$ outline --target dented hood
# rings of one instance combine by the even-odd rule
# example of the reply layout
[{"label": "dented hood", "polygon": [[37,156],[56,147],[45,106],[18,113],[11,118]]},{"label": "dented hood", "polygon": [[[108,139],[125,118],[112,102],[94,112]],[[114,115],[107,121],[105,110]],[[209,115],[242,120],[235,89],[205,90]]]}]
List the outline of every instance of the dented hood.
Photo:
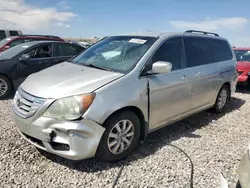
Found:
[{"label": "dented hood", "polygon": [[110,82],[123,76],[124,74],[97,69],[66,62],[47,68],[30,76],[22,83],[20,87],[25,91],[35,96],[46,98],[60,98],[80,94],[89,93],[105,85]]}]

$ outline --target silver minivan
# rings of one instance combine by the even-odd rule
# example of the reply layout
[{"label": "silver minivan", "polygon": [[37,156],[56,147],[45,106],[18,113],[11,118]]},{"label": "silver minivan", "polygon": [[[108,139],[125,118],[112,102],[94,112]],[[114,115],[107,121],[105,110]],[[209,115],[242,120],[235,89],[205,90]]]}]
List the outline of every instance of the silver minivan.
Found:
[{"label": "silver minivan", "polygon": [[14,98],[12,108],[12,116],[23,138],[38,148],[68,159],[79,160],[96,156],[108,161],[114,161],[122,159],[130,154],[140,140],[144,140],[148,133],[206,109],[212,109],[216,114],[224,111],[232,93],[236,90],[237,77],[235,56],[230,45],[227,40],[214,33],[190,30],[182,33],[140,33],[125,35],[105,37],[82,53],[72,59],[31,75],[19,86]]}]

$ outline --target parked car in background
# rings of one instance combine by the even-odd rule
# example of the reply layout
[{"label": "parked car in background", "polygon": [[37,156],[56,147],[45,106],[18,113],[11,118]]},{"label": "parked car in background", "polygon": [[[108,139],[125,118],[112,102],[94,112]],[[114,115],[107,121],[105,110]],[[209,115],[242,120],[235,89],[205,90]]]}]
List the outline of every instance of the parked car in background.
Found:
[{"label": "parked car in background", "polygon": [[35,41],[22,44],[18,45],[5,51],[0,54],[0,99],[4,98],[9,96],[12,90],[16,88],[25,78],[31,74],[39,71],[46,68],[59,63],[65,61],[81,52],[84,48],[80,46],[63,42],[51,41]]},{"label": "parked car in background", "polygon": [[74,44],[78,44],[78,41],[72,40],[71,40],[67,42],[70,42],[68,43]]},{"label": "parked car in background", "polygon": [[[239,179],[237,183],[236,184],[235,188],[250,188],[250,146],[244,154],[240,162],[238,170]],[[229,188],[228,183],[226,179],[222,173],[221,172],[220,181],[220,188]]]},{"label": "parked car in background", "polygon": [[0,29],[0,42],[3,38],[4,39],[8,37],[14,36],[18,36],[23,35],[22,31],[18,30],[4,30]]},{"label": "parked car in background", "polygon": [[249,84],[250,82],[249,75],[250,77],[250,48],[233,48],[237,61],[237,65],[238,79],[238,83]]},{"label": "parked car in background", "polygon": [[80,160],[96,156],[108,161],[117,161],[129,155],[141,139],[145,139],[148,133],[199,112],[210,108],[216,113],[222,113],[226,108],[232,93],[235,92],[237,82],[236,61],[233,51],[227,40],[214,33],[198,31],[187,31],[183,33],[142,33],[135,35],[126,35],[106,37],[67,62],[62,63],[36,73],[27,78],[19,87],[14,98],[12,108],[12,117],[21,134],[28,142],[41,149],[72,160]]},{"label": "parked car in background", "polygon": [[20,44],[32,41],[46,41],[44,40],[53,41],[60,41],[64,42],[65,41],[61,38],[56,36],[46,35],[21,35],[23,36],[19,36],[9,37],[4,39],[0,41],[0,52],[1,52],[8,49]]},{"label": "parked car in background", "polygon": [[79,43],[78,41],[78,44],[85,48],[89,48],[92,44],[88,43],[89,42],[84,42],[80,41]]}]

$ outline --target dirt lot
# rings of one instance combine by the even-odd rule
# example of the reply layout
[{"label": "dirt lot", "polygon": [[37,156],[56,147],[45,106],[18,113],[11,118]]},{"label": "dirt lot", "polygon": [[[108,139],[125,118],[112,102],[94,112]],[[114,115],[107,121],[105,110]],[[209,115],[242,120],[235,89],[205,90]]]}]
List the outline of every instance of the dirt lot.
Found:
[{"label": "dirt lot", "polygon": [[[240,159],[250,140],[250,120],[249,116],[250,108],[250,92],[241,88],[234,96],[226,113],[218,116],[207,112],[203,112],[193,116],[173,125],[160,130],[149,135],[146,141],[136,152],[125,166],[116,187],[189,187],[190,171],[190,164],[187,157],[177,149],[168,144],[172,144],[181,148],[191,157],[194,167],[194,187],[203,188],[219,187],[219,172],[224,172],[228,179],[232,188],[237,180],[237,169]],[[10,116],[10,110],[11,100],[0,101],[0,121],[1,125],[0,134],[0,187],[57,187],[111,187],[113,181],[119,169],[124,161],[118,163],[110,164],[91,159],[76,163],[48,154],[41,154],[32,146],[20,137]]]}]

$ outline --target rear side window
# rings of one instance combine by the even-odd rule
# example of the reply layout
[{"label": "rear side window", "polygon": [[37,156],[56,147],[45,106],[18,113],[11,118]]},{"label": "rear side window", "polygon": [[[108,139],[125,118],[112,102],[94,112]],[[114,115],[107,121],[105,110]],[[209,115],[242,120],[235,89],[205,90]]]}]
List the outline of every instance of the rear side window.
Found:
[{"label": "rear side window", "polygon": [[68,43],[57,43],[59,44],[55,44],[55,47],[54,56],[73,56],[78,54],[79,53],[83,50],[83,48],[79,46],[70,44]]},{"label": "rear side window", "polygon": [[213,53],[215,62],[217,62],[229,60],[233,58],[231,50],[227,42],[223,40],[210,39],[212,48],[213,49]]},{"label": "rear side window", "polygon": [[77,55],[78,54],[84,50],[85,50],[85,48],[77,45],[72,45],[71,47],[73,51],[73,55]]},{"label": "rear side window", "polygon": [[11,37],[12,36],[18,36],[20,34],[16,31],[9,31]]},{"label": "rear side window", "polygon": [[187,67],[191,67],[208,64],[213,62],[212,50],[208,39],[207,38],[193,37],[185,37],[184,40],[185,47],[186,53]]},{"label": "rear side window", "polygon": [[5,37],[6,39],[6,34],[4,30],[0,30],[0,40],[4,39]]}]

